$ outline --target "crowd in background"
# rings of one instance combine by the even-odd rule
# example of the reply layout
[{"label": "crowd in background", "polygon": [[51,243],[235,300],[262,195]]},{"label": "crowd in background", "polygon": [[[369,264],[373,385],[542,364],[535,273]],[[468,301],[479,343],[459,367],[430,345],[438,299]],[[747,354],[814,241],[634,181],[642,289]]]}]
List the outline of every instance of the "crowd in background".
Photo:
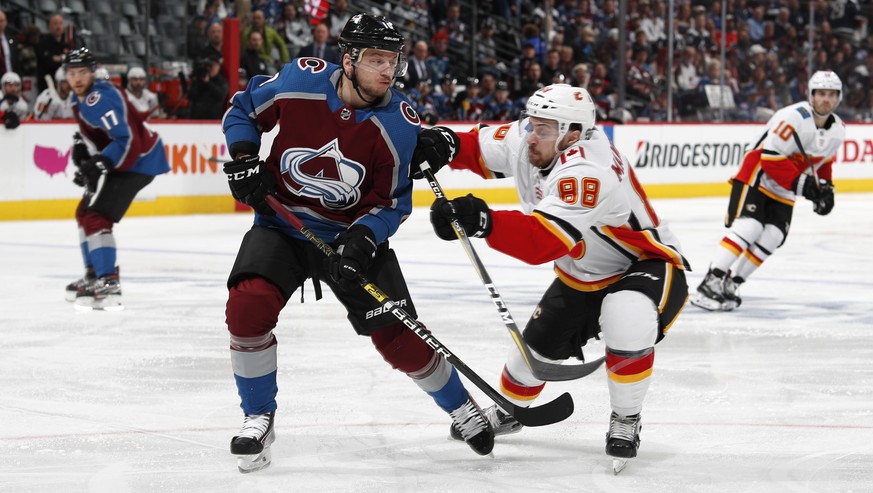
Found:
[{"label": "crowd in background", "polygon": [[[500,121],[515,119],[529,95],[543,85],[560,82],[586,88],[596,101],[601,121],[667,121],[668,78],[673,88],[672,119],[678,121],[725,119],[739,121],[764,120],[780,107],[805,99],[811,70],[834,70],[844,83],[843,101],[837,111],[846,121],[873,121],[873,38],[868,25],[873,9],[870,0],[812,0],[815,29],[809,29],[810,2],[797,0],[729,0],[723,26],[720,0],[674,0],[673,65],[668,64],[667,0],[627,0],[625,78],[619,81],[619,0],[496,0],[473,2],[446,0],[403,0],[380,4],[379,11],[407,34],[409,72],[396,82],[428,123],[447,120]],[[251,0],[252,13],[243,20],[240,43],[240,74],[242,83],[254,75],[274,73],[297,56],[316,56],[335,63],[339,61],[338,36],[346,21],[365,6],[343,0],[320,2],[330,9],[319,12],[310,1]],[[232,0],[201,0],[189,2],[189,23],[185,41],[191,69],[186,86],[186,104],[153,112],[157,116],[217,119],[223,114],[231,89],[222,74],[224,37],[221,20],[235,14]],[[55,76],[63,50],[79,42],[62,15],[51,16],[46,34],[29,25],[16,29],[14,54],[8,49],[5,14],[0,19],[0,75],[7,72],[35,76],[40,90],[45,89],[44,75]],[[718,93],[711,90],[723,80],[729,94],[727,108],[717,108]],[[32,100],[24,118],[40,118]],[[624,85],[625,101],[619,105],[619,85]],[[725,65],[720,60],[722,38],[725,42]],[[2,81],[4,95],[15,92]],[[475,2],[477,16],[467,10]]]}]

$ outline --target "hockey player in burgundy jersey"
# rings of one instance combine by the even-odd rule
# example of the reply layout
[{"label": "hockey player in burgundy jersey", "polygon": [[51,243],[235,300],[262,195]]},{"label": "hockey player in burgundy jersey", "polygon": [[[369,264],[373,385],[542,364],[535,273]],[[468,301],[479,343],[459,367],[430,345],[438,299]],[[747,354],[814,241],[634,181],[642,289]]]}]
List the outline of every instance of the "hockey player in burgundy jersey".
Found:
[{"label": "hockey player in burgundy jersey", "polygon": [[[387,363],[406,374],[452,417],[468,444],[479,454],[489,454],[493,446],[493,431],[459,379],[457,371],[422,340],[376,303],[356,282],[360,273],[385,290],[411,316],[417,314],[399,265],[387,242],[411,212],[410,164],[420,127],[419,117],[406,100],[392,88],[394,78],[404,73],[403,38],[389,21],[361,13],[349,19],[340,36],[341,67],[316,58],[295,58],[273,77],[253,76],[246,90],[235,95],[222,123],[233,161],[224,166],[233,196],[255,209],[254,227],[246,234],[229,277],[226,321],[230,336],[231,361],[245,419],[241,431],[231,440],[231,452],[239,457],[240,472],[250,472],[269,466],[277,393],[277,341],[273,333],[280,310],[307,278],[315,279],[316,298],[320,294],[318,280],[326,282],[347,311],[347,317],[357,333],[369,337]],[[266,204],[266,195],[274,195],[310,229],[334,245],[338,253],[328,260]],[[279,130],[265,161],[258,158],[262,134],[279,125]],[[304,316],[298,323],[318,324],[316,320]]]},{"label": "hockey player in burgundy jersey", "polygon": [[[461,149],[449,165],[456,169],[468,169],[488,179],[513,176],[523,211],[489,209],[484,201],[472,195],[451,200],[439,199],[431,207],[431,220],[437,235],[444,240],[457,239],[450,223],[453,209],[468,236],[484,237],[490,247],[533,265],[553,262],[557,277],[542,298],[522,335],[536,356],[546,361],[582,357],[582,348],[590,338],[600,335],[606,343],[608,385],[612,409],[605,452],[616,459],[616,471],[638,452],[641,408],[653,369],[654,345],[663,338],[688,299],[684,272],[688,267],[676,238],[651,207],[627,160],[595,125],[595,106],[586,90],[557,83],[538,90],[528,101],[526,114],[517,122],[495,127],[481,127],[455,137],[449,129],[438,128],[421,132],[438,132]],[[535,377],[515,348],[508,356],[500,381],[501,392],[514,403],[528,407],[540,394],[546,382]],[[519,431],[522,425],[495,406],[485,411],[497,435]],[[435,170],[443,163],[428,161]]]},{"label": "hockey player in burgundy jersey", "polygon": [[711,311],[730,311],[742,304],[737,290],[785,241],[790,227],[795,200],[801,196],[812,202],[814,213],[828,215],[834,206],[834,188],[832,182],[832,165],[845,138],[845,124],[833,112],[841,101],[842,84],[835,72],[819,71],[810,78],[808,86],[808,101],[800,102],[781,109],[771,117],[752,150],[745,155],[739,171],[733,179],[725,225],[729,230],[719,245],[704,279],[691,298],[692,304]]},{"label": "hockey player in burgundy jersey", "polygon": [[[122,310],[121,290],[116,261],[116,245],[113,233],[113,225],[121,220],[138,192],[151,183],[156,175],[167,173],[170,169],[160,137],[143,124],[143,119],[121,91],[109,82],[96,79],[94,75],[96,60],[87,48],[80,48],[67,53],[64,64],[65,76],[72,90],[73,111],[80,129],[74,138],[72,158],[78,169],[73,181],[86,189],[76,211],[80,242],[86,270],[85,276],[66,287],[66,299],[74,302],[77,309]],[[81,136],[91,143],[97,152],[92,156]]]}]

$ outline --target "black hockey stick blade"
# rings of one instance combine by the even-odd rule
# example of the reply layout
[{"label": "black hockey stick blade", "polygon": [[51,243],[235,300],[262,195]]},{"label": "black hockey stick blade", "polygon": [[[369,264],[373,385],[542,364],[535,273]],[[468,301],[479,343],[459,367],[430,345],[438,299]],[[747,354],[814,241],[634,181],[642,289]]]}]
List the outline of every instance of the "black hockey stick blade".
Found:
[{"label": "black hockey stick blade", "polygon": [[[574,409],[572,398],[567,392],[556,399],[540,406],[527,408],[516,406],[486,382],[459,358],[447,348],[420,322],[407,313],[376,285],[359,275],[358,284],[381,305],[384,311],[390,312],[404,325],[442,356],[472,383],[481,390],[503,409],[514,416],[524,426],[542,426],[562,421],[571,415]],[[284,207],[274,196],[268,195],[266,199],[269,206],[328,257],[336,254],[332,247],[306,226],[299,218]]]},{"label": "black hockey stick blade", "polygon": [[[604,361],[605,357],[592,362],[578,365],[562,365],[539,360],[534,356],[524,340],[520,330],[472,244],[465,231],[456,217],[451,217],[451,223],[454,231],[480,279],[485,286],[504,323],[526,364],[536,378],[547,381],[567,381],[582,378],[597,370]],[[427,179],[430,187],[437,198],[447,198],[429,163],[425,162],[420,164],[420,168]]]}]

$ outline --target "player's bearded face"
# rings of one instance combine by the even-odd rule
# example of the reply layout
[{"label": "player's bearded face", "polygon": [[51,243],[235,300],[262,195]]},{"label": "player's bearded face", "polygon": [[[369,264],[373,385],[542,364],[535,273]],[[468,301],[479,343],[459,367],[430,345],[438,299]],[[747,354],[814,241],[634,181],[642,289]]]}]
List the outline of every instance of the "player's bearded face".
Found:
[{"label": "player's bearded face", "polygon": [[398,54],[393,52],[373,49],[365,49],[361,55],[359,61],[355,62],[356,73],[360,91],[369,99],[381,98],[389,89],[393,83],[395,70],[398,62]]},{"label": "player's bearded face", "polygon": [[528,147],[528,159],[532,166],[539,168],[545,168],[551,164],[556,155],[556,142],[558,135],[558,126],[557,121],[531,117],[529,123],[529,129],[527,137]]},{"label": "player's bearded face", "polygon": [[75,94],[80,97],[84,96],[93,84],[94,76],[93,72],[87,67],[70,67],[66,69],[65,76],[68,83]]}]

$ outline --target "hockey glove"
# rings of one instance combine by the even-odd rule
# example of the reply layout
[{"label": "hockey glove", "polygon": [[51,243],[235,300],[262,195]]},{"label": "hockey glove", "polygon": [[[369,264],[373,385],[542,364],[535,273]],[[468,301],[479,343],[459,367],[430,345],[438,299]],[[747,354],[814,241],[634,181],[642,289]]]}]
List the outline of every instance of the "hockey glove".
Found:
[{"label": "hockey glove", "polygon": [[5,112],[3,116],[3,120],[5,128],[9,129],[13,129],[17,128],[20,124],[20,118],[17,113],[16,113],[10,109]]},{"label": "hockey glove", "polygon": [[460,141],[455,132],[446,127],[435,127],[431,129],[424,129],[419,133],[416,148],[413,153],[410,169],[410,178],[415,179],[425,178],[419,165],[424,161],[427,161],[434,173],[449,163],[457,154],[460,148]]},{"label": "hockey glove", "polygon": [[96,154],[83,162],[79,169],[89,189],[93,192],[96,188],[99,180],[101,176],[107,174],[110,169],[112,169],[112,164],[108,157],[101,154]]},{"label": "hockey glove", "polygon": [[358,276],[364,274],[372,264],[377,247],[374,234],[368,227],[360,225],[354,225],[344,232],[338,235],[335,243],[337,254],[327,258],[327,272],[331,279],[343,290],[349,290],[359,285]]},{"label": "hockey glove", "polygon": [[794,183],[793,189],[796,195],[801,195],[808,200],[812,201],[816,201],[821,198],[822,191],[819,185],[817,185],[814,177],[805,173],[801,173],[797,178]]},{"label": "hockey glove", "polygon": [[835,205],[834,193],[834,189],[832,182],[823,180],[821,187],[822,190],[820,198],[813,203],[813,210],[816,214],[824,216],[829,214]]},{"label": "hockey glove", "polygon": [[458,239],[451,223],[452,218],[457,218],[468,237],[486,237],[491,233],[492,225],[491,213],[486,203],[471,194],[448,201],[444,198],[437,199],[432,205],[430,211],[430,220],[437,237],[447,241]]},{"label": "hockey glove", "polygon": [[266,168],[266,164],[256,155],[250,155],[225,164],[223,170],[227,175],[229,187],[234,198],[238,201],[250,206],[261,215],[276,215],[266,200],[267,195],[276,195],[276,185],[275,178],[271,171]]},{"label": "hockey glove", "polygon": [[87,146],[84,141],[80,133],[76,132],[73,136],[72,158],[73,162],[76,167],[81,167],[91,156]]}]

